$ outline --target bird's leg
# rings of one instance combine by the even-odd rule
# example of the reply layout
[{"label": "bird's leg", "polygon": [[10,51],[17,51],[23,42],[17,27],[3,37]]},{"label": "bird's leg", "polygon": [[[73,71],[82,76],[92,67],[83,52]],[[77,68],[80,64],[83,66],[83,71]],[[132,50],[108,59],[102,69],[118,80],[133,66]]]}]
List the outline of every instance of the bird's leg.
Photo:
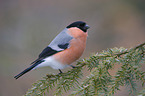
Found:
[{"label": "bird's leg", "polygon": [[77,68],[75,66],[71,65],[69,65],[73,68]]},{"label": "bird's leg", "polygon": [[63,73],[59,68],[60,73],[59,74]]}]

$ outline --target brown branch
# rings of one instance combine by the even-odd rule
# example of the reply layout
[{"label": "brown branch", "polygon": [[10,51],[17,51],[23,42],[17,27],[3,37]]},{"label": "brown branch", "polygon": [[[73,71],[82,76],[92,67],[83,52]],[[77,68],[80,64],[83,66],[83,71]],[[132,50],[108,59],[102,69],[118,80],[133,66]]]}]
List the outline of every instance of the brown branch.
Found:
[{"label": "brown branch", "polygon": [[132,94],[134,92],[133,87],[131,83],[130,79],[126,79],[128,80],[131,87]]},{"label": "brown branch", "polygon": [[145,41],[144,43],[138,45],[133,49],[135,50],[139,48],[144,46],[145,45]]},{"label": "brown branch", "polygon": [[[144,43],[140,44],[133,48],[131,49],[134,50],[135,50],[144,46],[145,45],[145,41]],[[116,55],[119,57],[120,56],[124,54],[129,53],[128,49],[127,51],[125,51],[121,53],[115,54]],[[143,51],[143,53],[144,53],[144,52]]]}]

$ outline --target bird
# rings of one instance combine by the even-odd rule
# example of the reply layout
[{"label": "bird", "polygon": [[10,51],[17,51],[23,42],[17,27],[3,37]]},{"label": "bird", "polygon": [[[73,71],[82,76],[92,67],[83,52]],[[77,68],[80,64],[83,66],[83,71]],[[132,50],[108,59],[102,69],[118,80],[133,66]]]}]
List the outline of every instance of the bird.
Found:
[{"label": "bird", "polygon": [[63,69],[70,66],[70,67],[75,68],[75,66],[71,65],[73,62],[80,58],[84,51],[86,47],[86,42],[88,35],[88,29],[90,28],[89,25],[85,24],[87,23],[83,21],[76,21],[70,24],[61,31],[52,41],[39,55],[37,59],[30,64],[30,67],[26,68],[25,70],[18,74],[19,75],[14,76],[15,79],[17,79],[26,73],[32,70],[43,67],[48,67],[48,66],[52,68],[60,71],[60,73],[62,73],[61,69]]}]

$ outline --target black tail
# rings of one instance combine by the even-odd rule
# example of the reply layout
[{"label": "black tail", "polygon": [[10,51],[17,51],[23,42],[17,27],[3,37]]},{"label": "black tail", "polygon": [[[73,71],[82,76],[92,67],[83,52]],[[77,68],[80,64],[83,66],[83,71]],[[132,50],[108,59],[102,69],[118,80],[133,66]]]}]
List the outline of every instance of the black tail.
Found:
[{"label": "black tail", "polygon": [[17,75],[13,77],[16,79],[17,79],[23,75],[31,70],[36,66],[42,62],[44,61],[41,61],[43,60],[39,61],[34,64],[20,73]]}]

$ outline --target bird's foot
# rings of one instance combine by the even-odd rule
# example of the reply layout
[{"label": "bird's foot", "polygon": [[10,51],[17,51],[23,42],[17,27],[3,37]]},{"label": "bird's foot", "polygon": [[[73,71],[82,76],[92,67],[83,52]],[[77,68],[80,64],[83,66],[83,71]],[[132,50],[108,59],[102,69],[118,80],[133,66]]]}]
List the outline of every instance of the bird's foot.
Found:
[{"label": "bird's foot", "polygon": [[60,73],[59,74],[63,73],[59,68]]},{"label": "bird's foot", "polygon": [[72,68],[76,68],[76,66],[71,65]]}]

